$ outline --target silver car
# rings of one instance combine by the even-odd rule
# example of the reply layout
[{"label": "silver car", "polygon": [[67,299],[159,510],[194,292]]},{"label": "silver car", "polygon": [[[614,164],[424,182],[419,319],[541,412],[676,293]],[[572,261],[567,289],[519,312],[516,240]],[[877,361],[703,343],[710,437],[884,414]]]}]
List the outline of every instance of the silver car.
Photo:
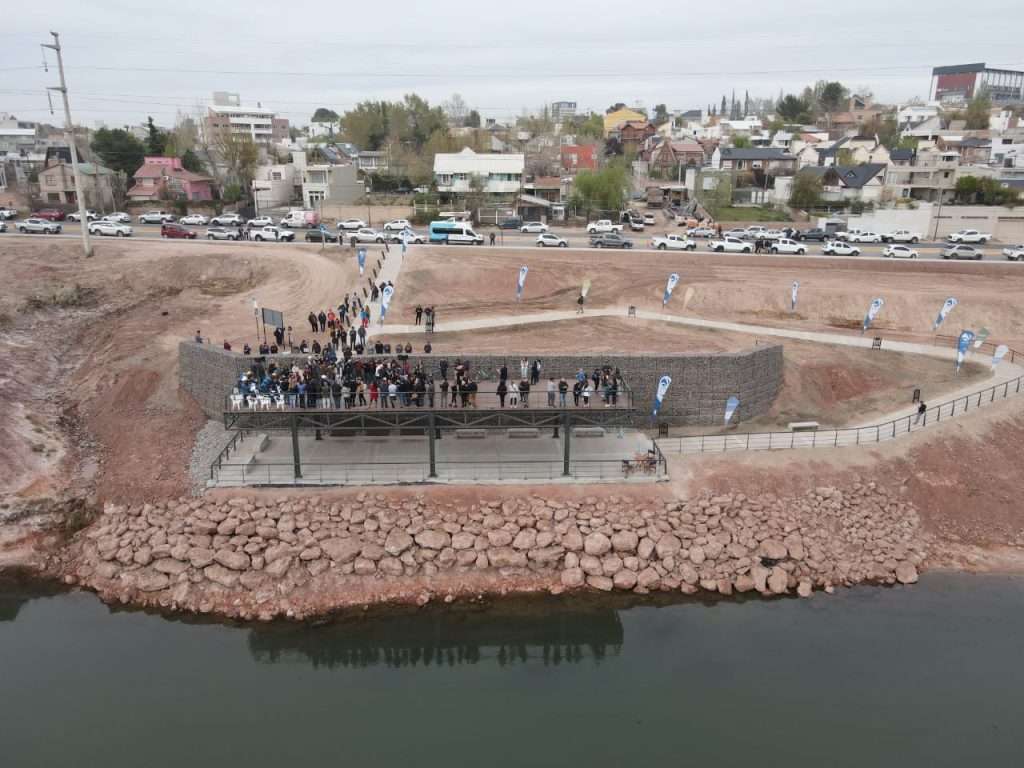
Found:
[{"label": "silver car", "polygon": [[33,234],[37,233],[46,234],[59,234],[62,230],[61,224],[44,219],[30,218],[19,222],[15,225],[18,232],[25,234]]},{"label": "silver car", "polygon": [[941,258],[946,259],[973,260],[983,260],[983,252],[979,249],[972,245],[958,244],[946,246],[941,252]]},{"label": "silver car", "polygon": [[207,239],[212,240],[231,240],[236,241],[242,239],[239,230],[222,227],[209,227],[206,232]]}]

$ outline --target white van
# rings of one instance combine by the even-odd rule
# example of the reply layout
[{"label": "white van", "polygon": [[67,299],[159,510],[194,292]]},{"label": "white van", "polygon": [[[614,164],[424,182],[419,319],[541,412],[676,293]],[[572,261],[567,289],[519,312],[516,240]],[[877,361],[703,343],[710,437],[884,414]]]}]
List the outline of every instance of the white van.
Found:
[{"label": "white van", "polygon": [[483,245],[484,241],[484,237],[477,234],[469,223],[455,222],[448,228],[446,242],[449,244],[460,244]]},{"label": "white van", "polygon": [[320,218],[318,213],[314,211],[302,210],[292,210],[280,220],[279,225],[283,227],[292,228],[314,228],[319,226],[320,222]]}]

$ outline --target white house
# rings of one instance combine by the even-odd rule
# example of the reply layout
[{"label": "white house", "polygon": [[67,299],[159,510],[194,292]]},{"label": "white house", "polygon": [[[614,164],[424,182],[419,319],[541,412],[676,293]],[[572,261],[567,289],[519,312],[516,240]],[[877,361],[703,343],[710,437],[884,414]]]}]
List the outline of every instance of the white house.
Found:
[{"label": "white house", "polygon": [[439,192],[465,193],[471,191],[471,179],[476,176],[482,180],[484,191],[491,194],[510,194],[519,192],[526,159],[522,153],[496,154],[478,154],[468,147],[457,153],[439,153],[434,156],[434,179]]},{"label": "white house", "polygon": [[252,186],[256,205],[258,210],[287,206],[296,195],[296,188],[301,189],[301,170],[293,163],[260,166],[255,171]]}]

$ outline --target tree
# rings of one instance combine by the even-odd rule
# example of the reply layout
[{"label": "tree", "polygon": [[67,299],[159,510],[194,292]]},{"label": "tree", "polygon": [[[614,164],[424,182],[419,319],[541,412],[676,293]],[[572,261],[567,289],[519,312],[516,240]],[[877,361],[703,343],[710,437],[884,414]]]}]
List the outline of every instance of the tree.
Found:
[{"label": "tree", "polygon": [[746,90],[745,92],[743,112],[744,118],[750,114],[750,103],[749,90]]},{"label": "tree", "polygon": [[789,203],[792,207],[804,210],[812,209],[820,205],[823,189],[821,180],[818,176],[806,173],[797,173],[793,179]]},{"label": "tree", "polygon": [[319,107],[314,113],[311,119],[311,122],[335,122],[339,120],[339,116],[337,112],[325,107]]},{"label": "tree", "polygon": [[464,124],[466,127],[477,128],[481,127],[481,117],[478,111],[474,110],[470,110],[465,119]]},{"label": "tree", "polygon": [[727,103],[726,96],[723,94],[721,102],[721,106],[718,114],[724,117],[727,113]]},{"label": "tree", "polygon": [[1014,206],[1020,203],[1019,194],[1016,190],[1004,187],[995,178],[985,177],[963,176],[957,180],[954,191],[956,203],[1001,206]]},{"label": "tree", "polygon": [[666,104],[662,103],[656,105],[654,109],[654,119],[653,121],[655,125],[660,125],[668,122],[669,116]]},{"label": "tree", "polygon": [[574,190],[569,202],[576,208],[584,210],[588,213],[594,209],[607,212],[620,210],[631,187],[631,181],[625,163],[621,160],[614,160],[598,171],[582,171],[575,177]]},{"label": "tree", "polygon": [[604,126],[602,117],[594,112],[583,118],[577,117],[575,128],[575,132],[578,139],[602,139],[604,132]]},{"label": "tree", "polygon": [[360,103],[353,109],[345,112],[340,120],[342,133],[347,140],[361,149],[372,150],[379,150],[387,138],[389,129],[388,116],[388,104],[384,102],[365,101]]},{"label": "tree", "polygon": [[877,136],[880,143],[888,149],[891,150],[897,147],[900,141],[900,130],[895,116],[888,115],[883,118],[876,117],[865,129],[865,133]]},{"label": "tree", "polygon": [[184,169],[194,173],[205,173],[204,164],[193,149],[187,149],[181,156],[182,165]]},{"label": "tree", "polygon": [[259,149],[249,134],[237,134],[228,130],[218,131],[215,140],[215,147],[228,171],[229,181],[237,185],[240,190],[238,199],[247,198],[250,192],[255,169],[259,161]]},{"label": "tree", "polygon": [[751,148],[751,139],[747,136],[741,135],[737,135],[732,138],[732,146],[735,148]]},{"label": "tree", "polygon": [[991,100],[987,94],[983,90],[969,102],[964,117],[966,121],[966,128],[970,130],[983,130],[989,128],[990,113],[992,105]]},{"label": "tree", "polygon": [[153,119],[150,115],[147,120],[147,130],[148,134],[146,142],[146,150],[148,155],[153,156],[164,156],[167,139],[166,133],[158,128],[155,124]]},{"label": "tree", "polygon": [[469,111],[467,104],[460,94],[454,93],[450,99],[443,104],[443,108],[450,124],[459,127],[463,126]]},{"label": "tree", "polygon": [[806,122],[810,119],[809,108],[807,102],[800,98],[792,94],[788,94],[780,100],[776,108],[778,115],[788,123],[802,123]]},{"label": "tree", "polygon": [[91,144],[91,148],[102,161],[103,165],[117,171],[123,172],[126,176],[130,177],[142,166],[146,152],[146,147],[137,139],[133,135],[122,129],[114,129],[100,128],[94,134]]},{"label": "tree", "polygon": [[843,103],[848,97],[848,89],[837,81],[820,81],[816,85],[815,90],[817,98],[817,103],[822,112],[831,113],[838,111]]},{"label": "tree", "polygon": [[625,109],[626,107],[625,103],[618,102],[610,106],[607,110],[606,108],[605,114],[609,114],[621,109]]}]

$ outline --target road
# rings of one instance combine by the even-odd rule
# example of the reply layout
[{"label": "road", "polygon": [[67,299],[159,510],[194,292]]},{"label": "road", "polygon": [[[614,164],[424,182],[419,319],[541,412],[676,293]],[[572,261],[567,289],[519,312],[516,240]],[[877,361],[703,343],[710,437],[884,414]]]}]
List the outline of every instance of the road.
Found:
[{"label": "road", "polygon": [[[644,232],[626,233],[626,238],[633,242],[633,250],[653,250],[650,245],[651,238],[669,233],[683,233],[683,228],[655,225],[646,228]],[[493,230],[498,238],[495,247],[515,248],[535,247],[537,235],[512,230]],[[555,227],[550,230],[568,241],[570,250],[593,250],[589,244],[589,237],[581,228]],[[0,238],[25,237],[45,237],[78,238],[79,234],[76,224],[65,222],[63,235],[21,235],[13,231],[13,222],[8,222],[8,233],[0,234]],[[918,251],[921,260],[938,260],[945,242],[931,241],[910,246]],[[160,239],[160,226],[133,223],[134,238],[144,240]],[[855,259],[880,258],[884,244],[855,244],[862,252],[861,256],[834,256],[830,258],[851,258]],[[981,246],[986,261],[1007,261],[1001,252],[1004,244],[993,241]],[[822,244],[817,242],[806,242],[807,257],[822,257]],[[711,253],[706,240],[697,239],[697,253]],[[189,227],[196,231],[197,239],[203,239],[207,228],[203,226]],[[305,230],[294,230],[296,238],[295,242],[304,244]],[[481,234],[488,237],[492,229],[480,229]],[[258,243],[250,241],[244,244],[259,247]],[[418,232],[425,234],[425,228],[417,228]],[[338,248],[336,244],[328,244],[328,248]],[[381,247],[374,244],[365,244],[369,247]],[[772,254],[762,254],[768,258]]]}]

